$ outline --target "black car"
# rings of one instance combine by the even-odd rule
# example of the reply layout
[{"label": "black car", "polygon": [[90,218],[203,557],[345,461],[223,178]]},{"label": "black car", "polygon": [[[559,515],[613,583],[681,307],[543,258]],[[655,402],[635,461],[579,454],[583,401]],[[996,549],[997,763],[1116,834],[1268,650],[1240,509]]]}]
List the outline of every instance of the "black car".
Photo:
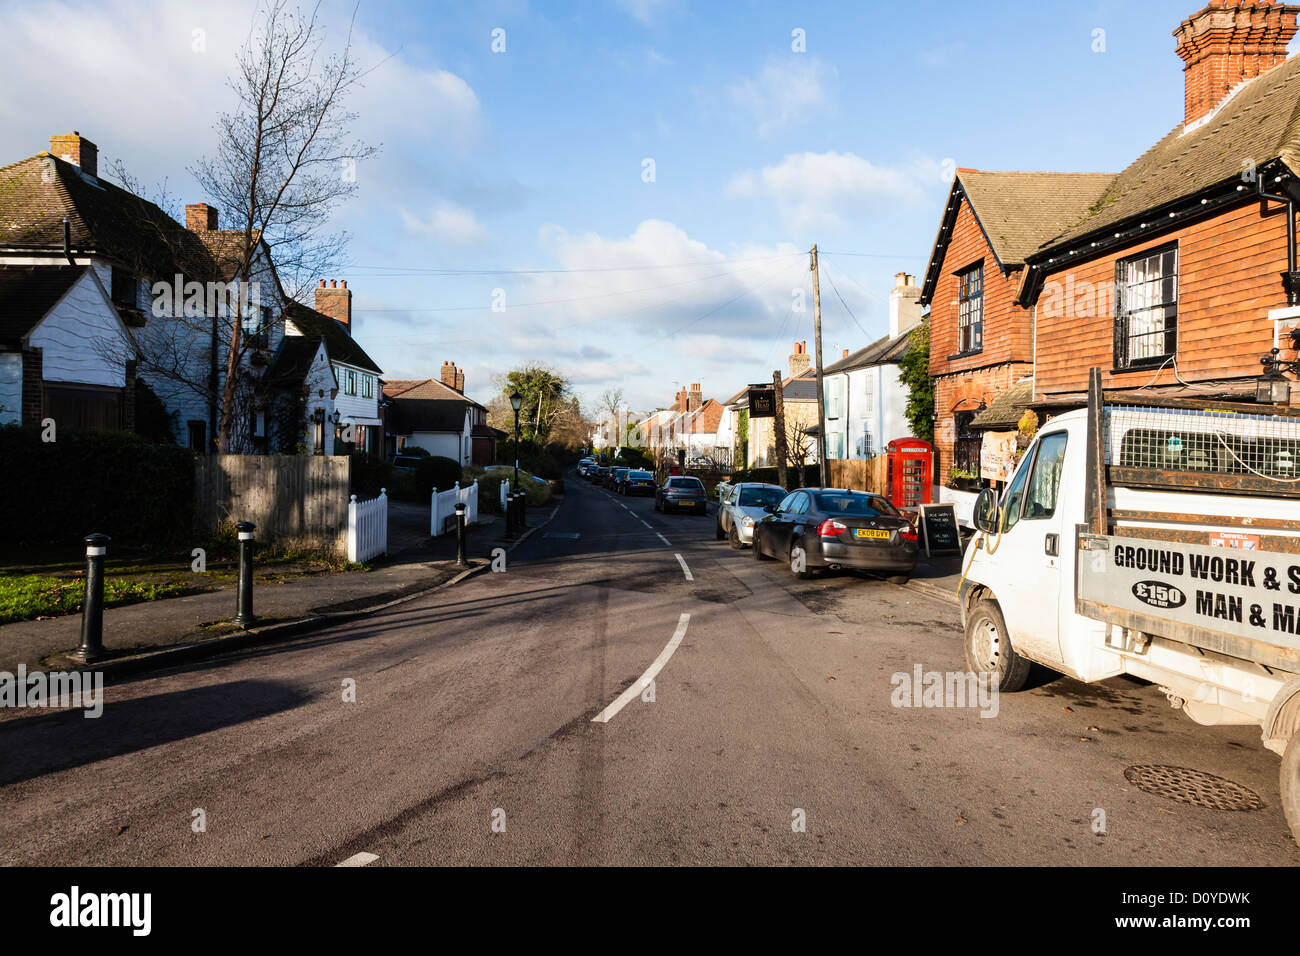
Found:
[{"label": "black car", "polygon": [[647,471],[635,470],[629,470],[619,488],[620,493],[627,496],[634,495],[656,495],[656,487],[653,474]]},{"label": "black car", "polygon": [[605,477],[603,483],[607,489],[617,491],[619,483],[629,470],[627,467],[617,466],[619,467],[612,467],[610,471]]},{"label": "black car", "polygon": [[757,561],[772,557],[787,561],[796,577],[807,578],[821,568],[842,567],[885,572],[892,583],[905,583],[913,572],[918,557],[918,537],[916,528],[886,499],[878,495],[837,489],[797,489],[777,505],[768,507],[769,514],[753,527],[753,552]]},{"label": "black car", "polygon": [[703,484],[698,478],[683,476],[674,476],[667,479],[663,486],[657,489],[655,497],[655,510],[666,512],[671,511],[691,510],[698,514],[707,514],[707,497]]},{"label": "black car", "polygon": [[588,480],[595,484],[599,485],[603,483],[604,476],[609,473],[609,466],[603,465],[596,465],[593,467],[589,468],[586,476]]}]

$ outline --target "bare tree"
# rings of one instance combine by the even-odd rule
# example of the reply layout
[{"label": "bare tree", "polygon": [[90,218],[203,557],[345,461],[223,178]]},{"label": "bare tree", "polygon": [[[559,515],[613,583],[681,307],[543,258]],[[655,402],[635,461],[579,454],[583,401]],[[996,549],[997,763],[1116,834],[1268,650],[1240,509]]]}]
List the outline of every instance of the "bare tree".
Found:
[{"label": "bare tree", "polygon": [[[233,239],[221,248],[221,271],[254,283],[256,273],[269,271],[272,262],[281,287],[290,298],[301,298],[312,279],[336,267],[347,237],[322,231],[337,204],[356,192],[356,165],[378,149],[350,138],[349,129],[356,115],[346,110],[345,99],[365,75],[353,59],[351,22],[341,52],[326,55],[316,6],[306,15],[289,8],[283,0],[268,0],[258,11],[251,37],[238,55],[236,73],[228,82],[238,101],[234,112],[221,115],[215,126],[219,141],[215,153],[201,160],[191,171],[212,202],[234,213]],[[226,349],[218,426],[219,450],[229,452],[244,359],[250,344],[244,330],[250,307],[242,297],[224,335]],[[261,317],[260,335],[282,317]],[[271,262],[260,264],[259,251],[264,247]]]}]

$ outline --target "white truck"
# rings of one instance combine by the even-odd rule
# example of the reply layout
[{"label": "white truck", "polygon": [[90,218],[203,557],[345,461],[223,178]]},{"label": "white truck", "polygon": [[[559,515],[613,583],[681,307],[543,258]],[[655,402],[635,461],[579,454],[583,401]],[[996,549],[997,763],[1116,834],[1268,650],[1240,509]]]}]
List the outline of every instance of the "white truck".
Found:
[{"label": "white truck", "polygon": [[1024,685],[1032,661],[1087,683],[1128,674],[1154,683],[1197,723],[1260,725],[1263,745],[1282,755],[1280,791],[1284,813],[1298,843],[1300,832],[1300,414],[1262,413],[1259,406],[1180,400],[1103,396],[1099,370],[1091,372],[1088,407],[1052,417],[1043,424],[1000,499],[992,490],[981,493],[973,515],[978,532],[966,551],[960,594],[967,668],[1013,693]]}]

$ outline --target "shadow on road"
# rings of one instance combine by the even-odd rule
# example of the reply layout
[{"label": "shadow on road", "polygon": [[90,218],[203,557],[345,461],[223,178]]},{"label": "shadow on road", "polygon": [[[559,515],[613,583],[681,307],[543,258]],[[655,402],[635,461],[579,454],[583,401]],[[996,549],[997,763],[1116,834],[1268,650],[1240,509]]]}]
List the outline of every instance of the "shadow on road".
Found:
[{"label": "shadow on road", "polygon": [[105,704],[101,717],[87,720],[80,709],[50,712],[0,723],[0,786],[142,750],[257,719],[303,705],[310,698],[303,690],[270,681],[246,680],[192,688]]}]

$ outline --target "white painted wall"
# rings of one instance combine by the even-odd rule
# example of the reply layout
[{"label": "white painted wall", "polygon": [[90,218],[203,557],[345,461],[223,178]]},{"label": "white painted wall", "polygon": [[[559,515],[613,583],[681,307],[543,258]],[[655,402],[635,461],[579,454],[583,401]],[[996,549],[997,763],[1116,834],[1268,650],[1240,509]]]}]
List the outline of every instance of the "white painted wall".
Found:
[{"label": "white painted wall", "polygon": [[[827,402],[828,457],[859,459],[885,453],[889,441],[911,436],[911,427],[905,415],[907,391],[899,378],[899,366],[889,363],[830,375],[824,379]],[[836,408],[832,395],[838,396],[838,418],[829,417]],[[864,438],[869,434],[870,448],[863,448]]]},{"label": "white painted wall", "polygon": [[461,450],[463,443],[463,435],[441,432],[413,432],[406,444],[406,448],[415,447],[424,449],[432,455],[450,458],[455,461],[464,461],[464,455]]},{"label": "white painted wall", "polygon": [[0,425],[21,424],[21,394],[22,364],[21,353],[0,353]]},{"label": "white painted wall", "polygon": [[[334,426],[332,420],[334,403],[330,393],[335,387],[335,377],[324,346],[318,343],[313,361],[304,379],[307,392],[305,434],[303,438],[306,453],[332,455],[334,451]],[[317,408],[323,410],[325,422],[323,430],[324,450],[318,453],[314,440],[316,430],[314,419]]]},{"label": "white painted wall", "polygon": [[121,388],[125,386],[125,360],[130,346],[125,329],[115,309],[91,273],[85,273],[26,338],[30,347],[42,349],[43,378],[47,381],[83,384]]}]

